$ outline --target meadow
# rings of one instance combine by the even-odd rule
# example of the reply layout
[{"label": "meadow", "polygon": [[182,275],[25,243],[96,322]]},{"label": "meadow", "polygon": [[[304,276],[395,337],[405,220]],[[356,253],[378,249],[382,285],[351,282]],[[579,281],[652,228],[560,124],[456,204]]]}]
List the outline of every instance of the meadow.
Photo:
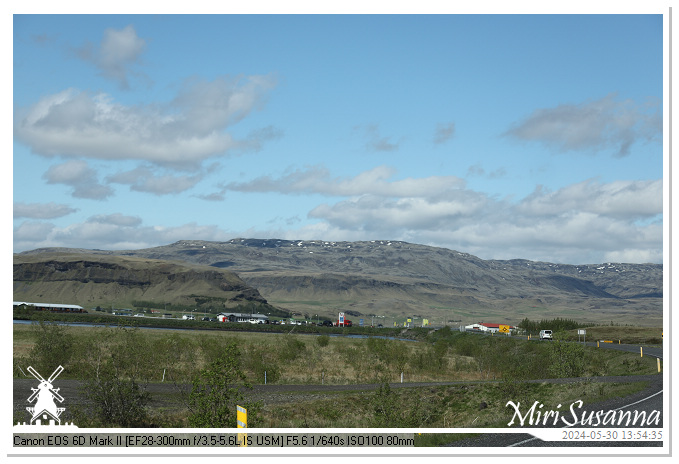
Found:
[{"label": "meadow", "polygon": [[[625,384],[599,383],[593,380],[598,376],[652,374],[657,373],[655,359],[612,350],[599,350],[575,343],[527,341],[525,337],[486,336],[443,329],[428,332],[419,341],[304,334],[176,330],[155,330],[124,327],[70,327],[44,322],[31,325],[14,325],[13,372],[15,378],[26,378],[26,366],[31,365],[40,371],[51,372],[59,363],[65,367],[60,379],[82,380],[92,390],[122,392],[133,404],[121,404],[117,410],[93,414],[75,410],[81,422],[92,425],[123,426],[126,419],[134,426],[187,427],[197,406],[189,401],[191,391],[218,368],[227,370],[235,386],[262,385],[286,385],[291,387],[274,396],[258,396],[246,389],[240,399],[252,405],[251,427],[475,427],[502,426],[509,411],[504,406],[508,399],[530,401],[534,399],[564,404],[579,399],[595,401],[626,394],[645,387],[643,382]],[[580,376],[591,380],[557,385],[529,380]],[[357,385],[374,384],[374,389],[350,389],[340,392],[324,391],[319,385]],[[425,387],[393,388],[402,381],[406,383],[427,382],[463,382],[455,385],[432,385]],[[146,391],[150,385],[167,385],[165,392],[151,394]],[[89,402],[111,402],[109,398],[95,397],[90,394]],[[225,396],[239,397],[225,385]],[[128,411],[137,411],[133,418],[121,419]]]}]

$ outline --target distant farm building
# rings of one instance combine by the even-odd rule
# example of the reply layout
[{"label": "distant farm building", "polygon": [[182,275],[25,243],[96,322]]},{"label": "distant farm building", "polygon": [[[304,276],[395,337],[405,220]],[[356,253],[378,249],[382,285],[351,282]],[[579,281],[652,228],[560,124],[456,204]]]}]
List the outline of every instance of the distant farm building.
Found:
[{"label": "distant farm building", "polygon": [[262,323],[268,323],[268,316],[261,314],[237,313],[220,313],[216,316],[219,322],[239,322]]},{"label": "distant farm building", "polygon": [[[493,333],[499,332],[500,326],[503,325],[508,325],[508,324],[484,323],[477,323],[461,327],[463,331],[475,331]],[[512,331],[516,329],[516,327],[509,325],[509,328]]]},{"label": "distant farm building", "polygon": [[43,311],[59,312],[74,313],[83,313],[88,312],[81,306],[75,305],[44,303],[18,302],[13,302],[14,309],[22,306],[33,309]]}]

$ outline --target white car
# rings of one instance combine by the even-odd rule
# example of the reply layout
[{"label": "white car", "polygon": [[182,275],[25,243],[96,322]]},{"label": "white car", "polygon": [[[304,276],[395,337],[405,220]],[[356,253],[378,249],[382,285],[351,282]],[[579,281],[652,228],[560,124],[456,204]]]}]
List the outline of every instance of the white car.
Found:
[{"label": "white car", "polygon": [[550,330],[541,330],[539,334],[540,341],[541,340],[552,340],[552,331]]}]

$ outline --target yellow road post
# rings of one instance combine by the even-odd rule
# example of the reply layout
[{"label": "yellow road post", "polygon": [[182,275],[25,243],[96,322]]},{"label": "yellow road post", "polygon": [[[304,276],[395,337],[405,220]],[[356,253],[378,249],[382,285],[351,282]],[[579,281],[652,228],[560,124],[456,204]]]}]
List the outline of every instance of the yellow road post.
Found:
[{"label": "yellow road post", "polygon": [[[242,428],[247,429],[247,409],[237,405],[237,428]],[[238,433],[238,441],[241,447],[247,447],[247,433]]]}]

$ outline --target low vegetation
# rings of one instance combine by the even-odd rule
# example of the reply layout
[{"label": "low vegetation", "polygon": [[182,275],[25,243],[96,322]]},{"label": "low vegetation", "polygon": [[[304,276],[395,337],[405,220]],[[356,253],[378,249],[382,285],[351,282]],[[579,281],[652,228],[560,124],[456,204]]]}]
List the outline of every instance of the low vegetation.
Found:
[{"label": "low vegetation", "polygon": [[[69,327],[46,321],[29,325],[14,325],[14,377],[25,378],[27,365],[40,366],[39,371],[50,372],[59,365],[66,367],[59,379],[83,380],[83,391],[93,408],[89,413],[73,411],[82,426],[186,427],[221,426],[233,422],[236,401],[247,402],[253,423],[265,427],[463,427],[501,426],[506,417],[505,400],[553,399],[564,404],[570,399],[600,399],[627,393],[643,384],[624,385],[583,382],[563,386],[528,381],[559,377],[588,377],[656,373],[655,360],[612,350],[599,350],[560,340],[549,342],[528,341],[523,337],[487,336],[442,329],[436,331],[416,330],[419,342],[376,337],[356,338],[289,333],[250,333],[221,331],[153,330],[125,327]],[[286,393],[283,398],[258,400],[248,386],[261,383],[286,385],[379,384],[377,390],[314,394]],[[403,382],[473,382],[477,383],[419,388],[393,388]],[[161,383],[175,387],[156,399],[148,394],[148,385]],[[215,393],[220,399],[219,408],[206,406],[215,403]]]}]

